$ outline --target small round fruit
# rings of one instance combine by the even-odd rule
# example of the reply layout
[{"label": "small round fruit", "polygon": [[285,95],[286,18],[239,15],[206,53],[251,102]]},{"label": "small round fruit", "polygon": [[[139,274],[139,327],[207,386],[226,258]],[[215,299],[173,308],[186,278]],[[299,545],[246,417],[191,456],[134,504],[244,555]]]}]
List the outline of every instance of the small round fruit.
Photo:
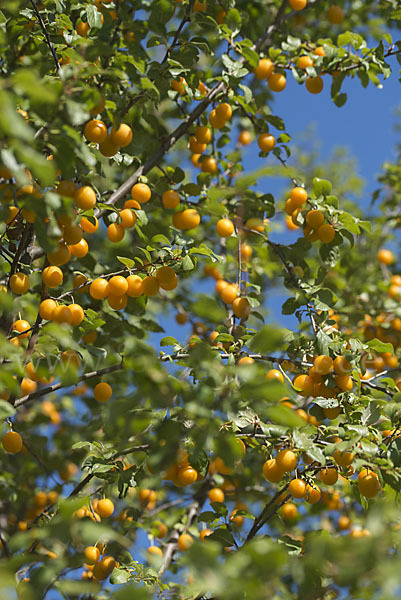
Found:
[{"label": "small round fruit", "polygon": [[129,275],[126,280],[128,284],[127,296],[131,297],[136,298],[142,295],[143,293],[143,281],[139,276],[135,275]]},{"label": "small round fruit", "polygon": [[208,493],[208,498],[210,502],[212,502],[223,503],[225,498],[224,491],[220,488],[217,487],[210,489]]},{"label": "small round fruit", "polygon": [[212,133],[210,128],[206,126],[200,126],[196,128],[195,132],[195,136],[198,142],[202,144],[207,144],[211,142],[212,138]]},{"label": "small round fruit", "polygon": [[194,468],[189,465],[183,467],[178,470],[177,475],[179,482],[183,485],[190,485],[194,483],[197,479],[198,477],[198,473]]},{"label": "small round fruit", "polygon": [[159,281],[157,277],[151,276],[146,276],[142,281],[142,286],[143,292],[146,296],[151,297],[155,296],[158,292],[160,287]]},{"label": "small round fruit", "polygon": [[99,549],[95,546],[89,546],[87,547],[86,547],[84,552],[85,558],[85,562],[89,565],[93,565],[97,563],[99,561],[100,557],[100,553]]},{"label": "small round fruit", "polygon": [[266,373],[265,378],[268,380],[272,380],[277,381],[281,383],[284,383],[284,378],[282,374],[279,370],[275,369],[271,369]]},{"label": "small round fruit", "polygon": [[81,324],[84,319],[85,316],[83,308],[78,304],[74,303],[67,306],[71,314],[71,323],[73,326],[77,326]]},{"label": "small round fruit", "polygon": [[244,322],[248,318],[250,314],[251,308],[250,304],[247,298],[243,297],[237,297],[232,301],[232,306],[233,312],[236,317],[242,319]]},{"label": "small round fruit", "polygon": [[63,233],[63,237],[64,241],[68,244],[78,244],[83,237],[83,233],[82,228],[78,225],[68,225],[62,228]]},{"label": "small round fruit", "polygon": [[189,143],[189,148],[192,154],[201,154],[206,150],[207,144],[200,143],[195,136],[191,136]]},{"label": "small round fruit", "polygon": [[275,147],[276,141],[275,137],[272,135],[268,133],[264,133],[258,136],[258,145],[262,152],[268,153],[269,152]]},{"label": "small round fruit", "polygon": [[183,551],[187,551],[193,542],[193,539],[189,534],[183,533],[178,537],[177,544],[180,550]]},{"label": "small round fruit", "polygon": [[307,200],[308,196],[307,192],[304,187],[297,186],[292,189],[290,193],[290,198],[295,206],[297,207],[301,207]]},{"label": "small round fruit", "polygon": [[172,190],[168,190],[163,193],[162,198],[162,203],[164,207],[168,209],[172,209],[176,208],[179,204],[180,200],[180,196],[179,195],[176,191]]},{"label": "small round fruit", "polygon": [[130,126],[126,124],[122,123],[116,131],[115,127],[112,128],[110,134],[110,139],[112,143],[119,147],[126,147],[131,143],[132,139],[132,130]]},{"label": "small round fruit", "polygon": [[297,392],[303,396],[308,396],[313,394],[315,384],[312,378],[308,375],[302,374],[304,375],[299,375],[294,378],[293,383],[294,387],[301,391]]},{"label": "small round fruit", "polygon": [[9,282],[10,288],[16,295],[21,295],[27,292],[30,286],[30,282],[29,278],[26,274],[21,272],[18,272],[13,274],[10,278]]},{"label": "small round fruit", "polygon": [[296,454],[292,451],[288,449],[283,449],[277,454],[276,459],[276,463],[279,469],[280,469],[284,472],[289,472],[296,468],[297,462],[297,458]]},{"label": "small round fruit", "polygon": [[324,220],[324,216],[322,212],[320,210],[312,209],[306,214],[306,218],[305,218],[307,225],[309,225],[313,229],[317,229],[323,224]]},{"label": "small round fruit", "polygon": [[298,515],[298,511],[296,505],[293,503],[289,502],[285,504],[284,504],[281,510],[284,519],[288,521],[291,521],[295,519]]},{"label": "small round fruit", "polygon": [[59,267],[55,266],[48,266],[43,270],[42,274],[42,278],[43,282],[47,287],[52,288],[58,287],[63,281],[63,273]]},{"label": "small round fruit", "polygon": [[379,480],[377,474],[371,470],[367,469],[363,469],[358,476],[358,487],[360,494],[367,498],[372,498],[376,496],[380,492],[381,488]]},{"label": "small round fruit", "polygon": [[263,58],[259,60],[257,67],[255,67],[254,72],[255,77],[259,80],[268,79],[272,74],[274,70],[274,64],[269,58]]},{"label": "small round fruit", "polygon": [[103,278],[96,278],[90,285],[89,292],[92,297],[99,300],[106,298],[109,293],[109,284],[107,280]]},{"label": "small round fruit", "polygon": [[302,479],[296,478],[291,481],[288,488],[289,493],[295,498],[298,499],[304,498],[306,490],[306,483]]},{"label": "small round fruit", "polygon": [[316,486],[312,486],[308,484],[306,486],[305,496],[304,496],[306,501],[310,504],[314,504],[318,502],[319,501],[321,497],[321,493],[320,489]]},{"label": "small round fruit", "polygon": [[17,331],[20,335],[17,337],[21,338],[25,338],[29,336],[29,331],[31,327],[28,321],[27,321],[23,319],[18,319],[13,323],[12,328],[13,331]]},{"label": "small round fruit", "polygon": [[71,254],[76,257],[80,258],[85,257],[88,252],[89,249],[86,240],[82,238],[79,242],[70,246]]},{"label": "small round fruit", "polygon": [[204,542],[206,537],[207,537],[213,534],[213,530],[209,529],[210,528],[206,528],[202,530],[201,529],[199,536],[201,541]]},{"label": "small round fruit", "polygon": [[297,67],[304,70],[305,69],[308,67],[313,66],[314,62],[312,58],[309,56],[305,55],[300,57],[299,57],[297,61]]},{"label": "small round fruit", "polygon": [[162,550],[160,547],[153,545],[148,547],[147,552],[150,554],[161,557],[163,556]]},{"label": "small round fruit", "polygon": [[334,239],[335,235],[335,231],[334,227],[330,224],[327,224],[327,223],[320,226],[317,233],[318,233],[318,238],[321,242],[326,243],[331,243]]},{"label": "small round fruit", "polygon": [[110,385],[108,383],[104,382],[100,382],[95,386],[94,391],[94,395],[95,399],[99,402],[104,403],[108,401],[112,395],[112,389]]},{"label": "small round fruit", "polygon": [[125,232],[123,225],[116,223],[112,223],[108,226],[107,231],[107,236],[110,242],[115,243],[119,242],[123,239]]},{"label": "small round fruit", "polygon": [[307,4],[307,0],[289,0],[290,7],[294,10],[297,11],[303,10],[306,6]]},{"label": "small round fruit", "polygon": [[339,6],[335,5],[331,5],[333,6],[330,6],[327,12],[327,17],[330,23],[335,24],[340,24],[343,22],[344,18],[344,13],[343,9]]},{"label": "small round fruit", "polygon": [[114,510],[114,506],[113,502],[109,499],[105,498],[100,500],[99,501],[97,505],[96,512],[101,516],[99,517],[105,518],[109,517],[113,514]]},{"label": "small round fruit", "polygon": [[226,121],[222,114],[218,115],[215,108],[210,112],[209,117],[209,121],[212,127],[216,129],[220,129],[223,128],[226,122]]},{"label": "small round fruit", "polygon": [[201,163],[201,169],[202,171],[207,173],[214,174],[217,172],[218,168],[216,160],[212,157],[208,156],[210,157],[205,157],[205,158]]},{"label": "small round fruit", "polygon": [[335,450],[334,454],[333,452],[333,457],[335,461],[339,466],[344,467],[348,467],[352,463],[354,456],[352,452],[346,451]]},{"label": "small round fruit", "polygon": [[54,310],[57,306],[57,302],[54,300],[49,298],[44,300],[40,303],[39,310],[39,314],[42,319],[47,320],[52,320],[52,315]]},{"label": "small round fruit", "polygon": [[102,155],[107,158],[113,157],[117,154],[119,150],[119,146],[114,144],[109,136],[103,141],[103,142],[99,144],[99,150]]},{"label": "small round fruit", "polygon": [[245,130],[241,131],[238,137],[238,143],[244,146],[245,146],[249,145],[252,141],[252,137],[249,131],[248,131]]},{"label": "small round fruit", "polygon": [[103,121],[94,119],[86,123],[84,130],[84,134],[87,140],[90,142],[99,144],[104,141],[107,137],[107,127]]},{"label": "small round fruit", "polygon": [[83,186],[76,191],[74,195],[74,201],[77,206],[82,210],[89,210],[95,207],[96,203],[96,194],[94,190],[89,186]]},{"label": "small round fruit", "polygon": [[275,483],[279,482],[284,476],[284,472],[278,467],[276,459],[269,459],[264,463],[263,468],[263,474],[266,479],[270,482]]},{"label": "small round fruit", "polygon": [[120,275],[112,276],[109,282],[109,294],[116,296],[122,296],[127,293],[128,289],[128,284],[127,279]]},{"label": "small round fruit", "polygon": [[268,86],[272,91],[276,92],[280,92],[284,90],[286,86],[286,79],[284,75],[280,73],[272,73],[268,78]]},{"label": "small round fruit", "polygon": [[336,469],[334,468],[325,468],[320,471],[320,478],[322,482],[328,485],[333,485],[337,482],[338,478],[338,473]]},{"label": "small round fruit", "polygon": [[97,217],[91,216],[90,218],[84,217],[83,216],[80,222],[80,225],[82,229],[85,233],[92,234],[96,232],[98,228],[99,225]]},{"label": "small round fruit", "polygon": [[234,224],[231,220],[227,218],[224,218],[219,220],[216,224],[216,230],[217,234],[221,237],[226,238],[230,237],[234,232]]},{"label": "small round fruit", "polygon": [[237,366],[247,366],[251,365],[255,363],[255,361],[253,358],[246,356],[240,358],[237,364],[239,365]]},{"label": "small round fruit", "polygon": [[232,304],[234,301],[238,296],[238,286],[235,284],[226,284],[221,291],[220,296],[222,300],[225,304]]},{"label": "small round fruit", "polygon": [[151,197],[151,191],[148,185],[141,183],[137,183],[132,187],[131,192],[131,196],[133,200],[135,200],[141,204],[143,204],[149,201]]},{"label": "small round fruit", "polygon": [[15,454],[21,451],[23,446],[23,442],[21,437],[19,433],[12,431],[6,433],[3,437],[1,442],[5,451],[11,454]]},{"label": "small round fruit", "polygon": [[326,375],[330,373],[333,369],[333,361],[330,356],[326,355],[320,355],[314,358],[314,368],[315,372],[319,375]]},{"label": "small round fruit", "polygon": [[305,85],[308,91],[313,94],[317,94],[321,93],[324,84],[323,83],[323,79],[319,76],[315,76],[317,77],[308,77],[305,82]]},{"label": "small round fruit", "polygon": [[383,248],[378,251],[377,256],[378,261],[382,264],[387,265],[391,265],[394,261],[394,256],[393,254],[390,250]]}]

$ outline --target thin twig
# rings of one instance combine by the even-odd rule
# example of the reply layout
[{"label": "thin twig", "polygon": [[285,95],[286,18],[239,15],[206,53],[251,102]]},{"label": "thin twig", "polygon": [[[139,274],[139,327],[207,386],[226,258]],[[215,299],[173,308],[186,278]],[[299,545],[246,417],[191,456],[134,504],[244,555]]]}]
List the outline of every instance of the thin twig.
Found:
[{"label": "thin twig", "polygon": [[38,8],[35,0],[30,0],[38,19],[46,40],[46,42],[50,50],[54,60],[56,67],[57,71],[59,72],[61,68],[58,58],[51,41],[45,25]]}]

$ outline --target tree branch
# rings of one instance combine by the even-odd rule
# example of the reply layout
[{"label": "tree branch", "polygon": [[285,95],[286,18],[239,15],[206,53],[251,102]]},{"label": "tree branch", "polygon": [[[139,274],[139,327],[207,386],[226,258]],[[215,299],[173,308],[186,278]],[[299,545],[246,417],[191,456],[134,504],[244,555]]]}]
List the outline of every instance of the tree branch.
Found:
[{"label": "tree branch", "polygon": [[61,67],[58,58],[51,41],[45,25],[38,8],[35,0],[30,0],[38,19],[46,40],[46,42],[50,50],[54,60],[56,67],[57,71],[60,71]]}]

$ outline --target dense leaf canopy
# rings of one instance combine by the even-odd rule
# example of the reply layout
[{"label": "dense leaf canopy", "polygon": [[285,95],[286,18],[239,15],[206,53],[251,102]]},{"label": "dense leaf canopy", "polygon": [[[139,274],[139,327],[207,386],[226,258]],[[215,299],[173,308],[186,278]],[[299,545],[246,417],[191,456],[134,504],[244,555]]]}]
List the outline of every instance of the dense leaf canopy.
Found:
[{"label": "dense leaf canopy", "polygon": [[[8,0],[0,5],[0,267],[0,414],[2,421],[0,460],[0,595],[4,600],[174,598],[326,600],[337,598],[392,599],[399,596],[401,525],[397,497],[401,487],[401,367],[401,273],[393,239],[400,224],[400,164],[385,164],[368,218],[354,202],[361,185],[349,156],[340,151],[325,163],[292,142],[280,113],[280,95],[291,77],[313,95],[328,87],[339,110],[347,111],[343,81],[358,77],[362,86],[385,86],[396,58],[401,64],[400,9],[397,0],[338,0],[337,4],[316,0]],[[245,172],[242,151],[250,144],[259,149],[259,169]],[[265,304],[275,289],[286,290],[280,319]],[[270,193],[271,176],[282,177],[285,195]],[[295,237],[279,234],[284,225]]]}]

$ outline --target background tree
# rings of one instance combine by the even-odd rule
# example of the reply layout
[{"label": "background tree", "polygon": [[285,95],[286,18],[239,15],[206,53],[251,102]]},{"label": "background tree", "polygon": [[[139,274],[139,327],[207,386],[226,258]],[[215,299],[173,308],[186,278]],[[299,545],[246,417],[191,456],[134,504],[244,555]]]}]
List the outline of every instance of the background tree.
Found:
[{"label": "background tree", "polygon": [[[387,59],[400,56],[401,42],[396,41],[401,11],[396,1],[351,1],[335,4],[310,0],[259,1],[77,0],[10,0],[0,10],[1,75],[0,96],[1,339],[0,415],[3,420],[0,486],[0,588],[3,599],[99,598],[286,598],[291,599],[392,598],[399,596],[400,526],[397,495],[401,488],[400,415],[401,277],[391,243],[399,224],[399,163],[385,165],[369,220],[353,200],[362,185],[347,154],[339,152],[323,165],[316,154],[292,144],[275,97],[292,77],[314,95],[327,86],[337,107],[347,104],[342,82],[357,75],[362,85],[384,85],[391,72]],[[291,329],[265,309],[270,292],[284,287],[287,295],[281,310]],[[265,166],[249,173],[243,170],[243,148],[257,144]],[[270,194],[270,176],[286,179],[286,194]],[[291,244],[276,235],[282,224],[300,233]],[[161,314],[170,326],[163,331]]]}]

